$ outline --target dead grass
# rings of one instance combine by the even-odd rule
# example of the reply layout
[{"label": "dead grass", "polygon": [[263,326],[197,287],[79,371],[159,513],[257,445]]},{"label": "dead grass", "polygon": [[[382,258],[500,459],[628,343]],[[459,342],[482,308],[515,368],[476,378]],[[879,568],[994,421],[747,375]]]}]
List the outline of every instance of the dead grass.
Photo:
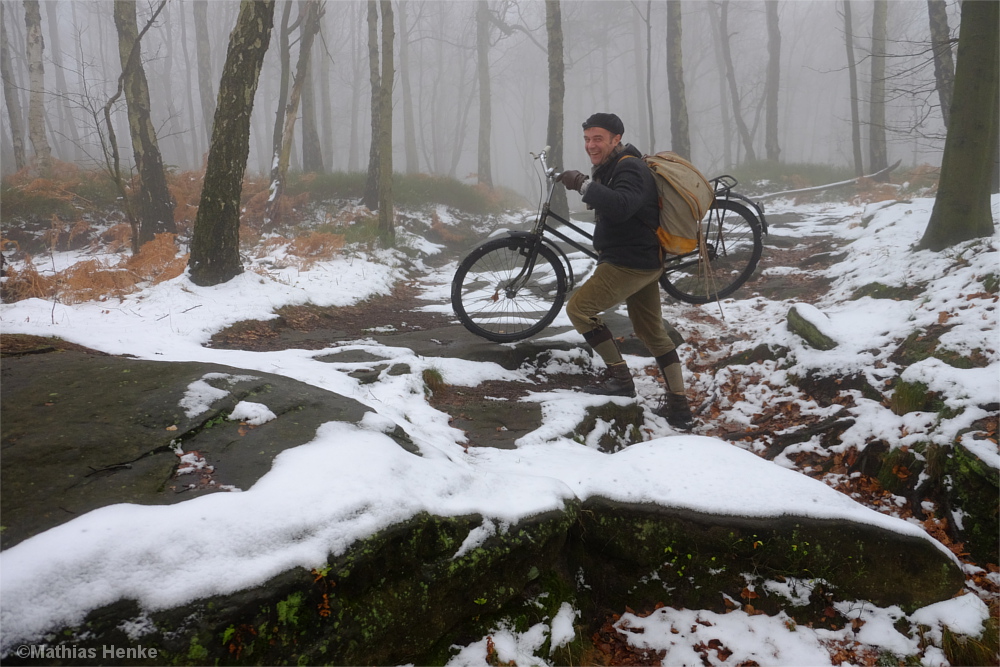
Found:
[{"label": "dead grass", "polygon": [[7,269],[7,279],[3,285],[3,302],[12,302],[30,298],[51,299],[70,304],[94,300],[101,301],[110,298],[121,298],[134,291],[142,284],[156,284],[176,277],[183,273],[187,263],[187,255],[179,256],[174,234],[158,234],[154,240],[144,245],[137,255],[124,257],[118,260],[97,258],[81,261],[62,271],[52,274],[44,274],[39,271],[31,257],[26,257],[21,267]]}]

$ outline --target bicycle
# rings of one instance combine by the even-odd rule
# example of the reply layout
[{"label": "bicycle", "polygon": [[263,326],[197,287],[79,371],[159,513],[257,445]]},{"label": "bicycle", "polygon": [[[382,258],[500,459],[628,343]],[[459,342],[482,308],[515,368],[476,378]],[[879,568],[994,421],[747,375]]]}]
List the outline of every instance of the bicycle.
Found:
[{"label": "bicycle", "polygon": [[[549,223],[554,220],[592,242],[592,235],[551,210],[550,203],[559,172],[546,164],[547,147],[537,154],[529,153],[540,164],[549,188],[530,231],[507,231],[507,236],[486,241],[470,252],[459,265],[452,282],[451,299],[455,314],[470,332],[493,342],[505,343],[526,339],[544,330],[560,312],[567,293],[573,289],[576,281],[568,255],[550,236],[554,237],[593,259],[598,259],[594,251]],[[693,304],[704,304],[727,297],[739,289],[754,272],[762,252],[762,234],[768,231],[762,206],[732,190],[739,183],[733,176],[723,175],[710,180],[715,190],[715,202],[700,224],[699,249],[682,255],[671,255],[666,258],[660,285],[671,297]]]}]

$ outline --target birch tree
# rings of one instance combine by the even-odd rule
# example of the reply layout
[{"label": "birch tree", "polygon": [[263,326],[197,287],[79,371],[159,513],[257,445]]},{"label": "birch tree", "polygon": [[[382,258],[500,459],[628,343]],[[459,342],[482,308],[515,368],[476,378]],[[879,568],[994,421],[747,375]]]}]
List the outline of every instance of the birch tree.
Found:
[{"label": "birch tree", "polygon": [[189,262],[190,279],[197,285],[214,285],[228,281],[243,271],[239,250],[240,199],[249,150],[251,115],[260,72],[269,43],[276,0],[242,0],[236,25],[230,36],[228,51],[222,74],[202,194],[193,229]]},{"label": "birch tree", "polygon": [[49,171],[51,164],[51,150],[46,133],[44,95],[45,97],[43,53],[44,47],[41,24],[40,6],[38,0],[24,0],[26,35],[26,51],[29,75],[29,94],[28,135],[33,148],[35,162],[43,173]]},{"label": "birch tree", "polygon": [[266,218],[271,225],[275,224],[280,198],[283,194],[290,161],[295,126],[303,88],[306,84],[310,55],[314,40],[319,28],[319,19],[321,15],[321,8],[319,0],[306,0],[300,4],[300,15],[298,23],[300,27],[299,51],[289,99],[283,115],[284,120],[280,141],[280,150],[277,156],[276,167],[272,174]]},{"label": "birch tree", "polygon": [[[140,180],[138,195],[139,228],[137,238],[133,238],[133,249],[137,250],[146,243],[153,240],[156,233],[175,232],[174,204],[167,186],[163,163],[152,118],[148,84],[142,64],[140,42],[136,12],[136,3],[129,0],[115,0],[113,13],[119,40],[119,54],[122,70],[122,82],[128,110],[129,127],[135,164]],[[162,0],[161,9],[167,1]]]},{"label": "birch tree", "polygon": [[24,127],[21,112],[21,104],[18,91],[13,72],[10,48],[8,41],[6,21],[7,16],[4,4],[0,1],[0,76],[2,80],[4,97],[8,112],[9,128],[11,136],[16,169],[20,170],[26,166],[26,157],[24,143]]},{"label": "birch tree", "polygon": [[686,93],[683,70],[682,29],[681,0],[667,0],[667,75],[670,104],[671,132],[671,150],[688,159],[691,157],[691,145]]},{"label": "birch tree", "polygon": [[951,39],[947,16],[947,8],[945,0],[927,0],[929,24],[933,56],[936,86],[940,102],[940,108],[946,129],[949,122],[955,75]]},{"label": "birch tree", "polygon": [[208,0],[194,0],[192,4],[194,19],[196,46],[197,78],[200,101],[201,117],[206,136],[211,134],[216,102],[214,91],[211,62],[210,47],[211,42],[208,31]]}]

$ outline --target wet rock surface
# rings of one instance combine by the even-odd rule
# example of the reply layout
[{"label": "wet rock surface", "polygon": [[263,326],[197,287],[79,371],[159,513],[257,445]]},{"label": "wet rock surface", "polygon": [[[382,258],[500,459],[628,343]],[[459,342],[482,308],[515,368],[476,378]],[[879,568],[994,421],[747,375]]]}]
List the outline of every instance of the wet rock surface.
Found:
[{"label": "wet rock surface", "polygon": [[[281,451],[311,441],[319,425],[330,420],[359,421],[369,409],[354,400],[283,377],[212,364],[155,362],[107,355],[52,339],[36,339],[31,353],[11,354],[12,349],[27,347],[24,338],[5,345],[0,371],[3,386],[2,417],[2,460],[0,488],[4,530],[0,533],[3,549],[93,509],[116,503],[170,504],[229,488],[247,489],[269,470],[274,457]],[[203,381],[226,394],[205,407],[205,411],[189,416],[181,404],[192,383]],[[226,418],[240,400],[264,404],[277,418],[256,427]],[[194,452],[195,465],[183,466],[179,455]]]}]

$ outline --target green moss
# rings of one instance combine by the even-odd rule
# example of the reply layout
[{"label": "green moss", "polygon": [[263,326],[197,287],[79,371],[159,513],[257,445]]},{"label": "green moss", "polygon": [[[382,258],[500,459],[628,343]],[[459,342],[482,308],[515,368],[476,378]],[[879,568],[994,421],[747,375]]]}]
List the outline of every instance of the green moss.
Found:
[{"label": "green moss", "polygon": [[286,625],[297,625],[299,621],[299,615],[303,601],[303,596],[301,592],[295,592],[287,597],[285,600],[280,601],[276,604],[279,623]]},{"label": "green moss", "polygon": [[442,391],[447,385],[444,380],[442,373],[437,368],[428,368],[423,370],[422,377],[425,387],[425,392],[431,394]]},{"label": "green moss", "polygon": [[951,448],[946,470],[952,479],[949,494],[952,505],[958,508],[966,515],[961,532],[966,547],[977,561],[994,562],[997,557],[997,544],[996,537],[1000,532],[1000,504],[996,501],[1000,493],[996,471],[959,444]]},{"label": "green moss", "polygon": [[894,414],[903,415],[912,412],[926,410],[929,406],[932,397],[928,391],[927,385],[919,382],[909,382],[900,380],[896,383],[890,403],[890,408]]},{"label": "green moss", "polygon": [[196,636],[191,639],[186,657],[191,661],[192,664],[203,664],[209,656],[208,650],[199,643]]},{"label": "green moss", "polygon": [[912,489],[924,465],[912,451],[894,448],[888,451],[882,459],[880,468],[877,477],[882,487],[892,493],[900,495]]},{"label": "green moss", "polygon": [[906,300],[911,300],[917,297],[924,292],[925,286],[890,286],[877,282],[872,282],[857,288],[852,294],[850,298],[856,300],[866,296],[875,299]]}]

